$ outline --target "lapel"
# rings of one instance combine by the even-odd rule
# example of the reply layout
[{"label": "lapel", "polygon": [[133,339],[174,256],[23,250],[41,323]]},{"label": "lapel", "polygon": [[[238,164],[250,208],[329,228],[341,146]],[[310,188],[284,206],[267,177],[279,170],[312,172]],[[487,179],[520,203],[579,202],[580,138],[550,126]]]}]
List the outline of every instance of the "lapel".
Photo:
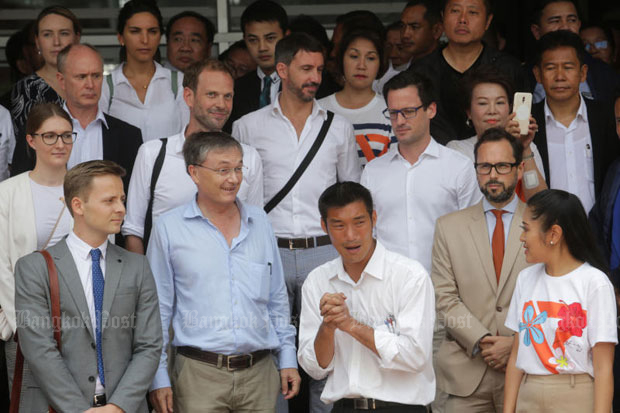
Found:
[{"label": "lapel", "polygon": [[478,253],[481,265],[495,295],[497,291],[497,281],[493,264],[491,246],[489,240],[488,230],[482,203],[481,201],[476,207],[472,215],[472,220],[469,225],[469,230],[472,236],[474,245]]},{"label": "lapel", "polygon": [[106,329],[107,321],[120,279],[123,266],[122,261],[123,261],[118,249],[114,244],[108,243],[107,252],[105,260],[106,265],[105,274],[105,279],[104,294],[102,310],[102,331]]},{"label": "lapel", "polygon": [[607,114],[599,109],[602,109],[596,105],[593,101],[582,97],[585,101],[588,119],[588,125],[592,144],[592,148],[595,194],[598,199],[603,181],[605,177],[605,166],[606,152],[610,149],[605,145],[607,136],[605,128],[608,126],[604,115]]},{"label": "lapel", "polygon": [[106,128],[103,124],[101,125],[102,131],[103,160],[111,160],[119,163],[116,154],[120,152],[116,148],[117,141],[114,136],[111,130],[111,123],[109,115],[104,114],[107,123],[110,128]]},{"label": "lapel", "polygon": [[82,318],[84,324],[94,340],[94,336],[90,316],[90,312],[87,304],[82,283],[80,279],[78,271],[72,256],[66,244],[65,238],[48,250],[52,256],[54,260],[60,280],[64,281],[71,296]]},{"label": "lapel", "polygon": [[23,251],[28,253],[36,250],[37,244],[37,235],[35,223],[34,201],[32,197],[32,192],[29,180],[29,171],[16,176],[13,180],[15,189],[15,198],[11,201],[14,207],[16,213],[14,219],[9,222],[13,231],[19,231],[25,236],[25,245],[20,245],[19,248],[23,247]]},{"label": "lapel", "polygon": [[520,238],[521,231],[519,225],[521,224],[523,213],[525,209],[525,205],[523,202],[519,201],[511,222],[506,244],[499,281],[498,292],[501,292],[507,281],[514,265],[522,248]]},{"label": "lapel", "polygon": [[544,100],[532,106],[532,115],[536,120],[538,127],[538,131],[535,136],[534,141],[541,156],[546,179],[547,186],[550,187],[550,180],[549,161],[546,134],[546,122],[544,112]]}]

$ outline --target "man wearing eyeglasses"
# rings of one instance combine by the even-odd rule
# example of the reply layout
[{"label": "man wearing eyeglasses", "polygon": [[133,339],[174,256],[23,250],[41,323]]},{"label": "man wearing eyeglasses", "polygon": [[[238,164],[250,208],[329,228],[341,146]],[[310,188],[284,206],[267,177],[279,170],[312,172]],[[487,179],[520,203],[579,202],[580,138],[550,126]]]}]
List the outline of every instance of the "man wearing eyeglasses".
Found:
[{"label": "man wearing eyeglasses", "polygon": [[513,343],[513,333],[503,326],[518,273],[527,266],[522,245],[519,240],[521,223],[525,205],[515,194],[516,184],[523,174],[523,147],[512,135],[499,128],[491,128],[483,133],[475,146],[475,168],[478,184],[485,199],[471,207],[443,216],[437,222],[433,247],[431,276],[435,289],[437,310],[445,322],[446,336],[437,353],[435,366],[440,386],[449,394],[445,409],[445,413],[466,412],[503,412],[504,369]]},{"label": "man wearing eyeglasses", "polygon": [[[124,190],[128,189],[129,180],[137,153],[142,141],[141,130],[117,118],[103,113],[98,107],[103,78],[103,61],[98,51],[88,44],[71,44],[58,53],[58,70],[57,77],[65,98],[64,108],[71,117],[76,137],[67,166],[68,170],[79,163],[94,160],[110,160],[122,166],[128,174],[123,178]],[[34,168],[34,157],[27,157],[26,148],[21,148],[18,140],[12,167],[12,175]]]},{"label": "man wearing eyeglasses", "polygon": [[[265,212],[259,208],[240,201],[237,196],[243,177],[243,148],[237,141],[224,132],[199,132],[188,137],[182,148],[188,173],[198,191],[191,201],[162,215],[156,222],[147,253],[157,285],[165,348],[169,340],[168,329],[172,321],[174,336],[171,343],[177,354],[169,376],[166,351],[162,356],[151,390],[151,400],[158,413],[208,411],[274,411],[279,390],[287,400],[296,395],[300,384],[296,358],[295,329],[291,324],[288,300],[280,257],[274,234]],[[279,361],[277,369],[272,354]]]},{"label": "man wearing eyeglasses", "polygon": [[[469,206],[479,201],[481,195],[476,186],[475,172],[470,160],[463,155],[441,145],[430,136],[430,124],[437,111],[436,103],[432,100],[433,92],[431,81],[423,75],[406,71],[389,80],[384,87],[384,95],[387,103],[386,116],[390,118],[393,131],[398,141],[398,145],[392,145],[386,154],[370,162],[363,171],[361,183],[371,191],[378,217],[376,228],[377,239],[389,249],[420,262],[430,274],[431,268],[431,253],[435,222],[440,216]],[[433,411],[441,411],[441,405],[445,397],[438,387]],[[442,338],[441,328],[435,332],[432,350],[436,351]],[[442,321],[438,315],[438,325]]]}]

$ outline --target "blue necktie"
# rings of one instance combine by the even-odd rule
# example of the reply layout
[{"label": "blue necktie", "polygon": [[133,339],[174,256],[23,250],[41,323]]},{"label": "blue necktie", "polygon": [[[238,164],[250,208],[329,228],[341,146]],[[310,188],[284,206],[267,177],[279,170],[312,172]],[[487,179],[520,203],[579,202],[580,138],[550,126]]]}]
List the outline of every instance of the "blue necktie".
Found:
[{"label": "blue necktie", "polygon": [[102,385],[105,387],[104,370],[102,351],[101,324],[102,308],[104,292],[104,279],[100,264],[101,251],[98,249],[92,249],[90,253],[92,258],[92,273],[93,291],[96,319],[96,340],[97,362],[98,375]]},{"label": "blue necktie", "polygon": [[271,87],[272,81],[271,76],[265,76],[263,80],[263,89],[262,89],[259,101],[259,107],[262,108],[265,106],[269,105],[271,102],[270,93],[271,95]]}]

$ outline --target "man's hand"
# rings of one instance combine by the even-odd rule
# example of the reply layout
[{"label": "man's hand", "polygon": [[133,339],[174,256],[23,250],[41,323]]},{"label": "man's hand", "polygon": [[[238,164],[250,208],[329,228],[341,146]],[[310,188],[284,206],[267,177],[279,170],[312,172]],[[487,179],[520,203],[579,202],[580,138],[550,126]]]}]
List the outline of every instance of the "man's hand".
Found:
[{"label": "man's hand", "polygon": [[323,319],[323,324],[333,331],[340,326],[338,325],[343,322],[348,315],[348,309],[345,304],[346,296],[342,293],[325,293],[320,301],[320,312]]},{"label": "man's hand", "polygon": [[124,413],[124,410],[117,406],[113,404],[106,404],[105,406],[99,407],[94,407],[89,409],[84,413]]},{"label": "man's hand", "polygon": [[280,369],[282,395],[283,394],[285,399],[288,400],[292,398],[298,394],[300,388],[301,378],[299,374],[297,369],[293,368]]},{"label": "man's hand", "polygon": [[484,336],[480,342],[481,354],[485,362],[490,366],[497,370],[501,370],[505,368],[512,348],[514,337],[496,336]]},{"label": "man's hand", "polygon": [[535,135],[538,130],[538,126],[534,117],[530,116],[528,130],[528,135],[521,135],[518,121],[514,119],[516,114],[517,113],[513,113],[509,115],[509,119],[505,127],[505,130],[516,138],[523,146],[524,150],[528,149],[535,136]]},{"label": "man's hand", "polygon": [[149,393],[149,398],[152,405],[157,413],[173,413],[173,393],[171,387],[165,387],[163,388],[155,389]]}]

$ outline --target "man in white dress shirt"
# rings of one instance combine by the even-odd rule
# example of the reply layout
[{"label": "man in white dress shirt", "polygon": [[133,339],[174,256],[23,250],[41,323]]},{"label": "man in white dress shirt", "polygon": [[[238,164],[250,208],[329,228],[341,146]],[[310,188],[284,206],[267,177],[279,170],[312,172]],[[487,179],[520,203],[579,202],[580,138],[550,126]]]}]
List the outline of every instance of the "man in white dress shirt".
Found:
[{"label": "man in white dress shirt", "polygon": [[[327,111],[321,108],[314,98],[320,84],[324,61],[321,43],[306,34],[296,33],[281,40],[276,47],[277,72],[283,83],[281,94],[270,105],[244,116],[233,124],[233,135],[243,142],[256,148],[261,155],[264,170],[265,198],[266,204],[284,187],[314,144],[324,123],[329,117]],[[269,213],[282,259],[292,313],[297,315],[301,306],[301,287],[308,273],[316,267],[336,257],[337,253],[322,230],[316,203],[324,189],[337,181],[359,181],[361,169],[358,159],[353,127],[343,118],[335,114],[323,143],[305,171],[294,186]],[[329,411],[318,399],[319,389],[310,384],[315,397],[311,396],[312,412]]]},{"label": "man in white dress shirt", "polygon": [[420,263],[390,251],[372,237],[377,216],[370,192],[359,183],[345,182],[332,185],[320,196],[319,205],[322,227],[329,235],[340,256],[312,271],[303,286],[303,292],[298,359],[303,368],[316,380],[327,376],[327,382],[320,399],[327,403],[334,403],[334,413],[371,409],[382,412],[427,412],[426,405],[434,399],[435,381],[432,364],[432,345],[435,305],[433,287],[428,274]]},{"label": "man in white dress shirt", "polygon": [[[230,114],[233,100],[233,77],[223,63],[214,59],[209,59],[190,65],[185,72],[183,94],[186,102],[190,109],[190,120],[183,132],[167,138],[163,148],[163,140],[149,141],[140,147],[129,187],[127,206],[127,215],[121,232],[127,237],[127,249],[139,253],[145,253],[145,232],[147,241],[149,229],[145,229],[149,201],[152,195],[151,222],[162,213],[190,201],[196,192],[196,187],[187,173],[182,152],[182,148],[186,138],[197,132],[220,131]],[[243,181],[238,195],[240,199],[251,204],[262,207],[263,203],[263,177],[260,157],[254,148],[242,144],[244,169]],[[154,186],[154,194],[150,193],[154,167],[163,149],[164,156],[159,175]]]},{"label": "man in white dress shirt", "polygon": [[436,104],[432,100],[432,85],[425,76],[404,71],[390,80],[386,85],[387,116],[391,118],[392,128],[398,141],[384,156],[369,162],[363,172],[361,182],[372,193],[379,218],[377,222],[377,237],[387,248],[420,262],[430,274],[431,255],[435,222],[440,216],[472,205],[482,198],[477,186],[475,171],[472,162],[462,154],[438,144],[430,135],[430,120],[436,115]]}]

